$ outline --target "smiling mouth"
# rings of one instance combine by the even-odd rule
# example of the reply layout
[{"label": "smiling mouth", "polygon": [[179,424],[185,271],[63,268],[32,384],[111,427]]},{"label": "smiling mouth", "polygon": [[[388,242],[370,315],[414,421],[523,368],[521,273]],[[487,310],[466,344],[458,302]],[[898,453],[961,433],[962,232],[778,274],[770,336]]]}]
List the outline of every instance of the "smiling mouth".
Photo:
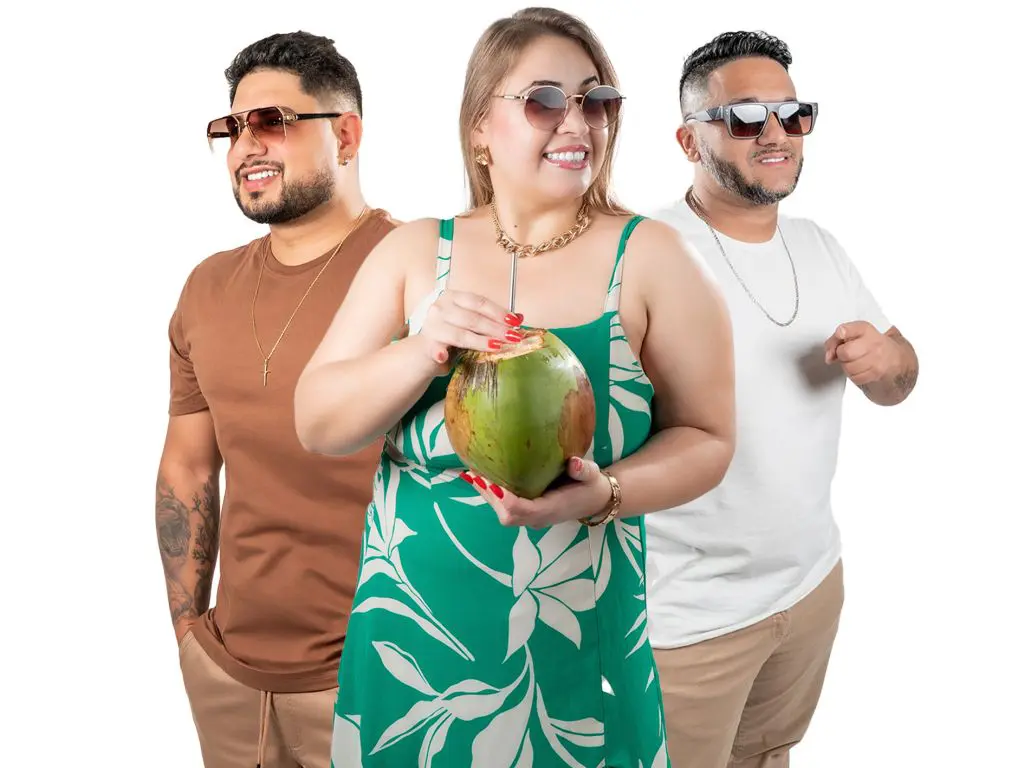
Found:
[{"label": "smiling mouth", "polygon": [[784,164],[792,159],[790,155],[780,156],[763,157],[755,161],[761,164],[770,166]]},{"label": "smiling mouth", "polygon": [[262,170],[245,174],[243,178],[248,181],[259,181],[280,175],[280,171],[266,169],[268,170]]},{"label": "smiling mouth", "polygon": [[544,153],[543,157],[547,161],[559,167],[570,169],[582,169],[588,164],[590,156],[590,152],[586,150],[575,150],[571,151],[564,151]]}]

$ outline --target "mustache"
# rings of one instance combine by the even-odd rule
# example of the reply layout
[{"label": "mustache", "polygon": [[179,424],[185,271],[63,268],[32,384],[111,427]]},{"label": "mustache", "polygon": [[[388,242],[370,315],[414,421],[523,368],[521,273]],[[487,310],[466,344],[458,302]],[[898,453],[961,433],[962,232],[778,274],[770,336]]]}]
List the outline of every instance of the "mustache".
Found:
[{"label": "mustache", "polygon": [[783,153],[791,157],[795,156],[792,146],[772,146],[755,152],[751,157],[751,159],[755,160],[766,155]]}]

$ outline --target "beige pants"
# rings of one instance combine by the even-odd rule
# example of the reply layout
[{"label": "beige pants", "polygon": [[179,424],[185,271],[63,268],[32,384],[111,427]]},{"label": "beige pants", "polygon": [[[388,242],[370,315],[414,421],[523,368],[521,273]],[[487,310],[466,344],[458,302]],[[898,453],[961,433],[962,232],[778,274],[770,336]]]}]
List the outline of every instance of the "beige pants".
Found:
[{"label": "beige pants", "polygon": [[183,679],[199,738],[205,768],[329,768],[336,688],[319,692],[294,694],[268,693],[246,687],[228,675],[209,658],[189,631],[183,639],[179,651]]},{"label": "beige pants", "polygon": [[818,703],[844,600],[842,563],[838,564],[821,585],[794,607],[734,633],[677,649],[654,651],[663,690],[669,753],[673,768],[789,768],[789,750],[803,738]]}]

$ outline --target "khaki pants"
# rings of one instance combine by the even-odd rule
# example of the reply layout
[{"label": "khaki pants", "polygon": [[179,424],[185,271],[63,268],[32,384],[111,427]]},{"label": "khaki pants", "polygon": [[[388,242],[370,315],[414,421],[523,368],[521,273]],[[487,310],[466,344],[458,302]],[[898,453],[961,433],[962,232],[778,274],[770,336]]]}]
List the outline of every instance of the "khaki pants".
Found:
[{"label": "khaki pants", "polygon": [[669,753],[673,768],[789,768],[789,750],[804,737],[819,699],[844,600],[842,563],[838,564],[821,585],[798,604],[750,627],[690,646],[654,652],[663,690]]},{"label": "khaki pants", "polygon": [[246,687],[228,675],[209,658],[189,631],[183,638],[179,652],[183,679],[198,734],[205,768],[329,768],[335,703],[338,688],[310,693],[267,693]]}]

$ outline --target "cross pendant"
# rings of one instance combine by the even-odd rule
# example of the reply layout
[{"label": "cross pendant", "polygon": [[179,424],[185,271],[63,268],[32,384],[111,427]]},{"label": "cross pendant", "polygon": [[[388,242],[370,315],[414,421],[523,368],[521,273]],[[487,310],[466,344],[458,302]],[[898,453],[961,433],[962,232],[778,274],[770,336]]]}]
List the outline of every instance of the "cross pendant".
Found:
[{"label": "cross pendant", "polygon": [[267,383],[267,379],[269,371],[268,365],[269,361],[265,359],[263,365],[262,377],[263,379],[263,386],[265,387]]}]

